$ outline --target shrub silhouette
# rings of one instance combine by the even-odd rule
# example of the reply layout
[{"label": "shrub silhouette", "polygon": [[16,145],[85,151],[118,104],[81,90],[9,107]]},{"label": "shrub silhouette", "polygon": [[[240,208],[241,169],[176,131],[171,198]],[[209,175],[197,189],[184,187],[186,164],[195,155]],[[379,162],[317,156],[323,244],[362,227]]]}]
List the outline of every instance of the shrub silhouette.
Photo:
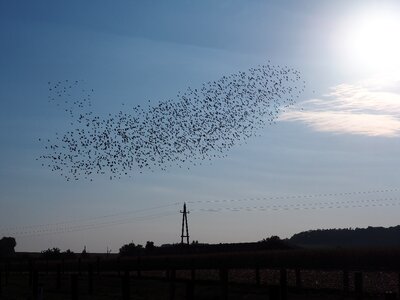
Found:
[{"label": "shrub silhouette", "polygon": [[122,246],[119,250],[119,254],[122,256],[128,256],[137,255],[143,252],[143,246],[139,244],[137,245],[136,246],[133,242]]},{"label": "shrub silhouette", "polygon": [[53,249],[48,248],[48,249],[41,252],[42,257],[46,259],[60,259],[65,258],[63,259],[74,258],[76,254],[69,249],[63,252],[58,248],[56,247],[51,248]]},{"label": "shrub silhouette", "polygon": [[15,238],[11,237],[3,237],[0,241],[0,257],[6,257],[13,256],[15,253],[15,249],[16,243]]}]

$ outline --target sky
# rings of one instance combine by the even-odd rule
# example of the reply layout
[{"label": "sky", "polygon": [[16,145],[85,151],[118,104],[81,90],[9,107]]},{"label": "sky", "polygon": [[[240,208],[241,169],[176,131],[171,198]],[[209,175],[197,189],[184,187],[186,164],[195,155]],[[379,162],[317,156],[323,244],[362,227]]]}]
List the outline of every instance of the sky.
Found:
[{"label": "sky", "polygon": [[[398,225],[400,199],[398,175],[400,140],[400,41],[396,38],[400,23],[400,5],[395,1],[207,1],[0,1],[0,236],[15,236],[17,243],[16,251],[40,251],[53,247],[81,252],[85,245],[89,252],[105,252],[108,247],[115,253],[125,243],[145,244],[150,239],[157,245],[179,242],[182,204],[187,202],[190,239],[208,243],[257,241],[275,234],[285,239],[300,231],[321,228],[339,228]],[[276,124],[265,127],[243,144],[229,149],[224,158],[217,158],[203,165],[147,172],[111,181],[108,176],[98,176],[92,181],[85,180],[69,181],[42,165],[37,159],[45,151],[39,139],[53,138],[55,133],[68,130],[69,116],[48,101],[48,83],[66,79],[83,81],[86,89],[93,89],[92,104],[97,113],[105,115],[139,105],[154,105],[192,87],[269,62],[274,65],[289,66],[299,71],[307,86],[294,106],[280,114]]]}]

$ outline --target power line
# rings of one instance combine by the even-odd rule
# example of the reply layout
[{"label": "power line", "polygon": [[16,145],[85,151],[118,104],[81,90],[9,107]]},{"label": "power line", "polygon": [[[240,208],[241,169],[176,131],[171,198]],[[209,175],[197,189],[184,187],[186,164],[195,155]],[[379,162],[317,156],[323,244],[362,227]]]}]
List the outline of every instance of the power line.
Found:
[{"label": "power line", "polygon": [[89,218],[81,218],[81,219],[58,222],[54,223],[40,224],[20,226],[8,227],[1,229],[4,231],[12,231],[30,229],[44,227],[56,226],[60,226],[74,223],[78,223],[87,222],[95,220],[110,218],[118,216],[130,215],[134,215],[140,213],[167,207],[176,206],[180,204],[179,202],[174,202],[176,203],[173,203],[157,206],[140,209],[111,214],[97,216]]},{"label": "power line", "polygon": [[119,220],[99,223],[81,225],[65,227],[43,229],[20,232],[16,232],[12,233],[12,235],[25,237],[38,236],[66,233],[96,229],[112,226],[127,224],[137,221],[145,221],[157,218],[160,218],[169,216],[176,215],[176,212],[163,212],[165,213],[153,214],[154,215],[141,216]]},{"label": "power line", "polygon": [[[63,233],[95,229],[141,221],[164,217],[176,214],[175,212],[162,211],[156,214],[141,216],[137,216],[100,222],[95,221],[110,218],[133,215],[145,212],[179,205],[179,202],[167,204],[135,210],[80,219],[54,223],[43,224],[3,228],[2,231],[6,232],[10,235],[23,236],[29,236],[46,235],[58,233]],[[333,209],[344,208],[355,208],[393,206],[399,205],[400,203],[383,203],[390,201],[399,201],[400,198],[390,197],[376,199],[356,199],[337,201],[302,203],[297,202],[288,204],[273,204],[258,206],[224,207],[215,207],[207,208],[203,207],[191,209],[197,213],[206,212],[216,212],[220,213],[224,212],[245,211],[276,211],[299,210]],[[345,197],[359,195],[365,195],[377,193],[387,193],[400,191],[398,188],[389,189],[362,191],[314,194],[304,195],[274,196],[236,199],[187,201],[188,203],[197,204],[207,204],[236,202],[253,201],[278,200],[283,200],[296,199],[301,200],[320,197]],[[79,223],[93,222],[88,224],[79,224]]]},{"label": "power line", "polygon": [[379,207],[391,206],[395,206],[400,205],[400,202],[388,203],[384,203],[387,201],[400,201],[400,198],[383,198],[381,199],[374,199],[339,201],[327,202],[307,203],[295,204],[279,205],[257,206],[235,207],[202,208],[191,211],[210,212],[221,212],[228,211],[232,212],[243,211],[277,211],[300,210],[307,210],[328,209],[351,208]]},{"label": "power line", "polygon": [[310,198],[335,197],[340,197],[358,195],[364,195],[376,193],[385,193],[396,192],[400,191],[400,188],[395,188],[391,189],[374,190],[362,191],[345,192],[329,193],[310,194],[306,195],[297,195],[277,196],[255,197],[244,198],[238,199],[225,199],[221,200],[217,199],[213,200],[204,200],[188,201],[186,202],[192,204],[205,203],[214,203],[235,202],[252,201],[275,200],[298,199]]},{"label": "power line", "polygon": [[[388,201],[400,201],[400,198],[389,198],[373,199],[350,200],[344,201],[316,202],[312,203],[282,204],[284,205],[277,204],[265,206],[226,207],[214,208],[202,208],[193,210],[198,214],[207,212],[218,213],[229,212],[252,211],[272,211],[307,210],[330,209],[351,208],[384,207],[395,206],[400,205],[400,202],[384,203]],[[176,215],[176,212],[162,212],[160,213],[143,216],[139,216],[110,221],[105,222],[71,226],[60,227],[56,228],[47,228],[43,229],[18,232],[14,232],[13,235],[26,237],[30,236],[47,235],[59,233],[64,233],[81,231],[131,223],[137,221],[146,221],[151,219],[160,218],[168,216]]]}]

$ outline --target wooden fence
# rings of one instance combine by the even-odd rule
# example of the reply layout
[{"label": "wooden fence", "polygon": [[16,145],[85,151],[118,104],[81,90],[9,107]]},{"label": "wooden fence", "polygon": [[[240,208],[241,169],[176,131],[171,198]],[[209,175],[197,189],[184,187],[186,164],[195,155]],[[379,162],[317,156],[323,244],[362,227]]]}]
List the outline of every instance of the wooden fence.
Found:
[{"label": "wooden fence", "polygon": [[[27,275],[28,279],[27,286],[31,288],[32,299],[38,300],[43,298],[44,287],[39,278],[47,275],[55,281],[51,284],[59,290],[67,284],[69,285],[70,299],[78,300],[81,292],[79,283],[84,281],[86,287],[85,294],[94,295],[96,282],[100,276],[117,276],[120,281],[120,291],[121,299],[125,300],[130,299],[132,281],[152,279],[162,280],[168,283],[168,296],[170,300],[176,299],[176,284],[185,285],[185,298],[190,300],[195,298],[196,287],[205,283],[197,275],[200,271],[209,270],[218,270],[218,277],[212,282],[219,287],[220,299],[228,299],[231,283],[229,272],[238,269],[254,271],[254,286],[265,286],[265,299],[278,300],[290,299],[290,292],[300,292],[306,288],[303,279],[303,274],[311,270],[334,272],[340,271],[342,280],[340,291],[335,291],[359,300],[364,299],[365,293],[364,276],[365,272],[394,272],[398,271],[399,256],[386,252],[386,256],[374,254],[369,262],[366,255],[353,259],[342,255],[340,263],[329,261],[329,255],[323,255],[320,251],[318,256],[314,256],[312,263],[298,252],[296,257],[303,260],[295,261],[294,251],[285,253],[281,251],[280,254],[271,252],[267,253],[255,253],[200,255],[187,255],[156,257],[145,257],[106,259],[98,257],[94,259],[52,260],[14,260],[2,261],[0,265],[0,297],[7,289],[10,276]],[[279,282],[261,283],[261,271],[272,270],[279,273]],[[400,291],[400,273],[397,273],[397,288],[390,291],[382,291],[381,299],[396,299]],[[163,271],[162,275],[154,276],[145,276],[150,271]],[[188,271],[189,276],[183,279],[178,277],[177,272]],[[289,270],[294,276],[294,280],[289,286],[288,277]],[[390,259],[395,259],[392,264],[385,263]],[[64,278],[69,276],[69,284]]]}]

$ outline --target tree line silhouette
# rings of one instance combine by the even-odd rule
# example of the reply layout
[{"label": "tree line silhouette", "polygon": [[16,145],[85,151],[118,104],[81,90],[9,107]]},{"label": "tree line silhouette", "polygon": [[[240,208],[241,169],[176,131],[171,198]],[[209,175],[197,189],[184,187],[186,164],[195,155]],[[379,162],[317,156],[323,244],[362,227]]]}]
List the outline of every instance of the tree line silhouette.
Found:
[{"label": "tree line silhouette", "polygon": [[[147,241],[145,245],[135,244],[133,241],[120,247],[118,255],[123,256],[150,255],[164,255],[188,253],[215,253],[266,250],[285,250],[302,248],[307,247],[325,247],[329,248],[336,247],[396,247],[400,246],[400,225],[388,228],[380,227],[354,228],[332,229],[319,229],[306,231],[295,234],[290,239],[282,239],[277,236],[273,236],[261,240],[257,242],[235,243],[222,243],[212,244],[195,241],[188,245],[179,243],[165,244],[156,247],[153,241]],[[75,253],[69,249],[62,251],[56,247],[41,251],[40,256],[46,259],[66,259],[79,257],[84,258],[91,255],[86,251],[86,246],[81,253]],[[3,237],[0,241],[0,257],[8,257],[15,256],[16,239],[12,237]]]},{"label": "tree line silhouette", "polygon": [[355,229],[349,228],[339,229],[311,230],[295,234],[289,240],[290,243],[302,246],[313,246],[336,247],[356,247],[369,246],[380,247],[378,246],[387,247],[400,246],[400,225],[387,228],[382,227],[378,227],[356,228]]}]

